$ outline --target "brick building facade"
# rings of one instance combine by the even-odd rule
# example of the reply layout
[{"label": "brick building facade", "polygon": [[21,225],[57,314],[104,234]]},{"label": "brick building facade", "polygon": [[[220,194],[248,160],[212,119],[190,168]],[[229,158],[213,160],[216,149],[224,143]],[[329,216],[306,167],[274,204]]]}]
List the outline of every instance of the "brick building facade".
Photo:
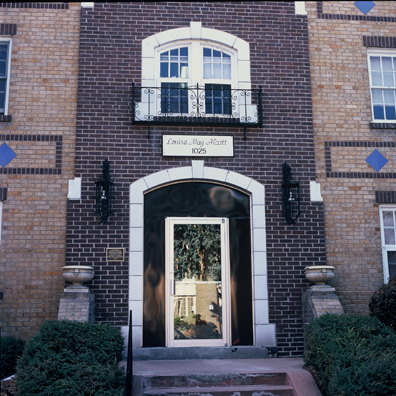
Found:
[{"label": "brick building facade", "polygon": [[[327,264],[336,267],[335,287],[346,312],[366,314],[369,296],[393,273],[396,264],[394,171],[394,103],[389,92],[396,94],[389,83],[396,70],[394,29],[396,12],[392,2],[375,2],[372,9],[360,9],[352,2],[298,2],[135,2],[131,3],[96,3],[94,7],[82,9],[75,3],[4,3],[0,11],[0,52],[6,63],[11,59],[10,75],[0,75],[0,93],[6,100],[0,116],[0,163],[2,335],[31,336],[45,318],[56,318],[64,283],[61,275],[63,264],[93,266],[95,275],[89,286],[96,299],[95,320],[127,328],[129,310],[133,310],[134,348],[182,346],[186,334],[212,334],[191,344],[195,346],[221,345],[277,347],[280,357],[303,354],[302,293],[309,285],[304,276],[305,266]],[[176,256],[176,230],[192,231],[189,227],[207,227],[220,242],[221,253],[198,247],[200,267],[195,278],[172,263],[189,256],[188,249]],[[282,206],[283,163],[290,165],[294,180],[299,180],[301,214],[292,225],[286,221]],[[101,218],[96,212],[109,203],[95,191],[108,159],[112,184],[112,214]],[[74,192],[66,186],[69,180],[76,180]],[[199,297],[194,290],[207,290]],[[8,95],[1,88],[9,84]],[[210,284],[199,284],[206,277]]]},{"label": "brick building facade", "polygon": [[[220,219],[229,227],[229,260],[224,267],[228,277],[223,286],[228,290],[222,297],[228,316],[228,337],[220,341],[227,345],[277,346],[280,355],[302,355],[303,337],[301,294],[308,284],[304,276],[304,266],[325,263],[324,220],[323,203],[311,201],[310,182],[315,182],[315,168],[310,85],[307,17],[296,13],[294,2],[170,3],[96,3],[94,9],[82,9],[75,176],[81,179],[81,200],[68,202],[66,263],[72,265],[93,265],[95,276],[90,286],[96,297],[96,320],[126,327],[128,319],[128,309],[133,309],[134,347],[170,346],[174,320],[168,315],[172,310],[172,278],[166,266],[168,242],[167,218]],[[233,139],[233,153],[206,155],[201,151],[182,154],[180,147],[167,156],[163,135],[172,140],[213,138],[218,142]],[[301,214],[295,224],[288,224],[282,214],[282,168],[284,161],[290,166],[294,178],[300,182]],[[102,174],[102,163],[107,159],[110,165],[110,176],[114,184],[113,213],[104,224],[95,212],[95,182]],[[194,93],[185,94],[184,87],[205,85],[205,117],[191,111]],[[244,108],[241,97],[232,105],[234,110],[228,110],[225,92],[236,89],[252,95],[262,88],[262,102],[253,97]],[[125,249],[125,260],[106,261],[107,248]],[[156,95],[150,96],[142,87],[157,87]],[[217,112],[209,107],[221,103],[223,109]],[[223,91],[218,100],[215,87]],[[177,110],[166,110],[166,106],[176,106]],[[256,108],[263,111],[261,120]]]},{"label": "brick building facade", "polygon": [[[394,2],[331,2],[306,2],[308,18],[316,166],[316,177],[321,186],[325,212],[327,264],[336,267],[336,277],[333,283],[345,311],[349,313],[367,314],[369,298],[390,275],[395,274],[395,246],[394,235],[395,185],[395,95],[396,47],[395,33],[396,9]],[[392,82],[387,81],[387,64],[393,63],[390,70]],[[373,81],[380,76],[381,82]]]},{"label": "brick building facade", "polygon": [[0,8],[1,84],[0,147],[0,205],[2,210],[1,231],[1,337],[12,335],[23,338],[31,337],[46,318],[57,318],[60,296],[63,290],[62,267],[65,262],[66,216],[68,180],[74,178],[75,141],[80,13],[80,5],[76,3],[1,3]]}]

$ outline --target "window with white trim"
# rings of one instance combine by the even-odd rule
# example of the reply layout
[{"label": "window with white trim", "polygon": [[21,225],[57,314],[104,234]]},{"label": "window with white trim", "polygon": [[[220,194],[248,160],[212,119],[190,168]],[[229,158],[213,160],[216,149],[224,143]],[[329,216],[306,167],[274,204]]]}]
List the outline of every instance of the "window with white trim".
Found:
[{"label": "window with white trim", "polygon": [[[159,72],[158,81],[161,88],[161,114],[183,115],[190,114],[194,115],[198,113],[210,116],[219,115],[230,115],[232,111],[231,98],[231,90],[236,88],[235,80],[232,79],[232,74],[236,69],[236,65],[231,65],[235,54],[231,49],[211,45],[206,42],[190,41],[184,43],[180,43],[167,48],[159,48]],[[197,102],[202,104],[198,109],[196,105]],[[195,102],[195,95],[200,98]],[[196,86],[197,91],[193,90]]]},{"label": "window with white trim", "polygon": [[371,97],[373,120],[375,122],[396,122],[396,51],[369,51],[368,55],[369,61],[370,79]]},{"label": "window with white trim", "polygon": [[384,282],[387,282],[389,277],[392,277],[396,275],[396,206],[380,207],[381,238],[382,242],[383,261],[384,271]]},{"label": "window with white trim", "polygon": [[201,22],[190,22],[190,26],[163,31],[148,37],[142,41],[142,71],[141,86],[132,83],[132,118],[134,124],[142,123],[150,125],[155,123],[159,125],[188,123],[186,124],[241,126],[245,127],[245,137],[247,127],[261,127],[263,120],[261,87],[251,89],[251,84],[249,43],[234,35],[215,29],[203,27]]},{"label": "window with white trim", "polygon": [[0,115],[8,115],[8,95],[9,89],[10,71],[11,49],[11,40],[7,39],[0,39]]}]

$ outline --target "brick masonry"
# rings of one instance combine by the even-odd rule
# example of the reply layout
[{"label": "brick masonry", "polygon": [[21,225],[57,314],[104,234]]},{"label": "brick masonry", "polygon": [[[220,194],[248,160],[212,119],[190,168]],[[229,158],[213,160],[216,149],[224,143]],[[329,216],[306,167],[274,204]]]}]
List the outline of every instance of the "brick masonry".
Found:
[{"label": "brick masonry", "polygon": [[[367,51],[374,48],[387,49],[395,48],[395,38],[396,9],[393,2],[376,1],[374,8],[365,15],[351,2],[307,2],[313,113],[317,181],[321,183],[325,211],[327,264],[334,266],[336,276],[332,284],[336,289],[346,313],[367,314],[369,297],[384,282],[383,275],[379,211],[379,203],[394,203],[395,155],[395,124],[378,124],[372,123]],[[388,159],[387,163],[378,173],[364,161],[376,149]]]},{"label": "brick masonry", "polygon": [[0,198],[3,202],[1,248],[1,289],[4,298],[0,300],[1,314],[1,335],[29,338],[45,319],[56,319],[58,315],[59,300],[63,292],[64,281],[61,275],[65,260],[66,220],[66,203],[68,180],[74,178],[75,136],[76,124],[80,7],[79,3],[0,3],[0,37],[12,39],[11,75],[8,116],[0,117],[0,145],[5,142],[18,155],[0,171]]},{"label": "brick masonry", "polygon": [[[96,3],[94,9],[82,9],[80,49],[80,68],[76,154],[76,177],[82,177],[82,201],[69,201],[68,208],[67,244],[66,263],[91,265],[95,266],[95,277],[90,286],[96,295],[96,320],[121,325],[127,325],[128,306],[129,185],[143,176],[165,169],[191,165],[191,158],[162,157],[161,135],[171,133],[234,135],[235,156],[231,158],[205,158],[205,165],[230,170],[255,179],[266,187],[266,220],[270,323],[276,323],[279,356],[301,355],[303,350],[302,315],[302,290],[309,286],[304,276],[304,266],[325,263],[323,204],[310,202],[309,182],[315,180],[315,169],[312,121],[307,26],[306,17],[295,15],[294,2],[171,2]],[[190,21],[202,21],[202,26],[222,30],[242,38],[250,43],[252,88],[263,87],[264,124],[262,128],[248,129],[245,141],[243,128],[182,126],[152,126],[149,141],[147,126],[131,125],[131,82],[139,84],[141,80],[141,40],[163,30],[189,26]],[[285,160],[291,165],[294,177],[301,183],[302,213],[295,226],[288,226],[282,216],[281,195],[282,165]],[[115,182],[114,213],[103,226],[94,212],[94,178],[100,176],[102,162],[107,158],[111,163],[111,175]],[[123,247],[127,253],[123,263],[105,263],[105,251],[107,247]]]}]

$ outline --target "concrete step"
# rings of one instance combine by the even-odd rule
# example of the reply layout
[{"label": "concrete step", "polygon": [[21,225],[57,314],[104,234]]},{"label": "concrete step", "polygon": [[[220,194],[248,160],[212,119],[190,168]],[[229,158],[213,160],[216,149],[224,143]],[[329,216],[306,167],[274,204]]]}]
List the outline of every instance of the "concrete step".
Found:
[{"label": "concrete step", "polygon": [[274,386],[283,385],[288,385],[287,377],[286,373],[213,373],[211,374],[190,374],[168,375],[163,375],[159,376],[155,375],[143,376],[141,378],[143,388],[164,388],[187,387],[196,387],[200,388],[220,386],[224,387],[237,386],[251,386],[270,385]]},{"label": "concrete step", "polygon": [[149,396],[157,395],[170,396],[174,395],[193,396],[201,395],[208,396],[234,396],[237,394],[241,396],[294,396],[293,388],[288,383],[287,377],[286,373],[238,373],[234,374],[230,373],[214,373],[212,374],[198,374],[158,376],[154,375],[147,376],[135,377],[136,379],[141,381],[142,394]]},{"label": "concrete step", "polygon": [[144,389],[142,395],[145,396],[216,396],[289,396],[294,396],[294,391],[292,387],[286,386],[276,386],[262,385],[254,386],[249,386],[216,387],[200,388],[176,388],[154,389]]}]

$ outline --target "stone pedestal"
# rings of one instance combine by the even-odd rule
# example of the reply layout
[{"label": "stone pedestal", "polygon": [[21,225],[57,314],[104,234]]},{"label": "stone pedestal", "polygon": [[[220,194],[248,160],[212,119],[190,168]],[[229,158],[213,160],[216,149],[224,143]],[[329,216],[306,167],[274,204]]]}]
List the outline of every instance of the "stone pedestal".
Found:
[{"label": "stone pedestal", "polygon": [[73,320],[83,322],[87,322],[94,323],[94,308],[95,304],[94,300],[94,296],[87,287],[73,288],[64,288],[64,293],[61,298],[60,301],[58,316],[58,320]]},{"label": "stone pedestal", "polygon": [[339,314],[343,314],[344,312],[343,308],[339,300],[334,288],[327,285],[322,285],[318,286],[314,285],[316,286],[312,286],[303,292],[302,298],[303,306],[303,320],[304,328],[312,320],[326,313]]}]

